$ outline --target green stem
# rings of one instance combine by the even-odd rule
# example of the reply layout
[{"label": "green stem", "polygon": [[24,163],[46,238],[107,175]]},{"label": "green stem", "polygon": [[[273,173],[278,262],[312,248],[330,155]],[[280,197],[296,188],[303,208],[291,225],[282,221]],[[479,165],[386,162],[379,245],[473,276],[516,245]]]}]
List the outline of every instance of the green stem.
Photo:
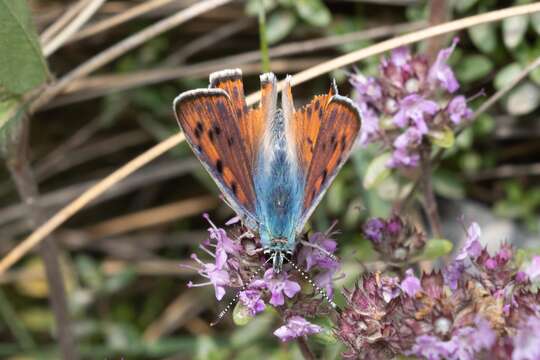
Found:
[{"label": "green stem", "polygon": [[266,72],[270,72],[270,62],[268,44],[267,40],[266,25],[266,18],[264,6],[264,0],[259,0],[259,14],[258,18],[259,26],[260,50],[261,54],[261,61],[262,71],[266,73]]}]

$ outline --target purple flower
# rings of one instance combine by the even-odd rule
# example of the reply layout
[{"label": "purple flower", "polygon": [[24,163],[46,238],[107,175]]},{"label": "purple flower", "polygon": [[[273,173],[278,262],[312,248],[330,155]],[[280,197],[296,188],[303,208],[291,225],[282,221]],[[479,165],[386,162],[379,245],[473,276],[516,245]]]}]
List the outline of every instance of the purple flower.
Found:
[{"label": "purple flower", "polygon": [[455,125],[459,125],[463,120],[468,120],[473,116],[473,112],[467,105],[465,97],[460,95],[453,98],[449,103],[447,109],[450,119]]},{"label": "purple flower", "polygon": [[240,302],[248,308],[251,315],[254,316],[258,313],[261,312],[265,309],[265,304],[261,297],[261,291],[254,289],[250,289],[240,292],[239,296]]},{"label": "purple flower", "polygon": [[379,243],[382,241],[386,224],[384,220],[380,218],[370,218],[366,223],[363,228],[363,232],[365,237],[369,240],[375,243]]},{"label": "purple flower", "polygon": [[408,295],[410,297],[415,297],[418,292],[422,290],[421,284],[419,279],[415,276],[412,269],[408,269],[406,272],[406,276],[404,280],[402,281],[400,286],[401,286],[402,291]]},{"label": "purple flower", "polygon": [[218,228],[210,219],[209,215],[205,213],[203,216],[210,224],[211,226],[208,230],[211,239],[216,240],[216,253],[222,251],[228,254],[235,255],[242,249],[241,245],[239,243],[235,242],[228,237],[226,232],[223,228]]},{"label": "purple flower", "polygon": [[298,260],[301,265],[305,262],[307,271],[311,270],[314,266],[325,269],[332,269],[336,267],[337,263],[338,262],[328,255],[333,253],[336,251],[337,243],[333,240],[327,237],[321,232],[310,235],[308,241],[310,245],[304,245],[301,249],[298,256]]},{"label": "purple flower", "polygon": [[433,115],[439,110],[439,106],[434,101],[428,100],[417,94],[412,94],[407,96],[400,101],[400,106],[399,110],[393,119],[393,123],[400,128],[406,128],[409,124],[408,120],[412,120],[413,124],[421,134],[426,134],[429,130],[424,118],[424,114]]},{"label": "purple flower", "polygon": [[359,107],[359,111],[361,116],[362,122],[362,126],[359,137],[359,144],[364,146],[374,141],[378,134],[380,129],[379,126],[379,118],[375,112],[367,103],[363,101],[358,102]]},{"label": "purple flower", "polygon": [[274,335],[281,339],[280,340],[284,342],[292,340],[298,337],[309,335],[321,332],[322,328],[319,326],[311,323],[299,316],[292,316],[288,318],[286,324],[279,328],[274,331]]},{"label": "purple flower", "polygon": [[414,167],[418,166],[420,159],[420,155],[416,153],[410,153],[407,149],[401,148],[397,148],[392,152],[392,156],[387,165],[387,166],[391,168],[402,167]]},{"label": "purple flower", "polygon": [[459,40],[458,38],[454,38],[452,44],[449,48],[443,49],[439,52],[437,57],[435,61],[430,68],[428,74],[428,80],[435,88],[440,82],[441,86],[451,93],[455,92],[459,88],[459,84],[456,79],[454,74],[447,62],[450,56],[454,50]]},{"label": "purple flower", "polygon": [[540,275],[540,256],[534,256],[532,259],[531,263],[529,265],[525,270],[525,274],[528,276],[531,281],[535,281]]},{"label": "purple flower", "polygon": [[472,348],[477,352],[484,349],[488,349],[492,347],[497,339],[497,335],[491,327],[489,321],[479,315],[475,320],[476,327],[475,331],[475,335],[470,338]]},{"label": "purple flower", "polygon": [[462,275],[465,270],[465,266],[463,261],[458,261],[456,260],[449,264],[446,268],[444,272],[444,277],[445,283],[449,286],[451,290],[456,290],[458,286],[458,282]]},{"label": "purple flower", "polygon": [[380,100],[382,97],[382,89],[376,78],[372,77],[366,77],[361,74],[353,74],[350,79],[351,85],[353,85],[359,96],[361,100],[365,100],[362,102],[370,101],[374,102]]},{"label": "purple flower", "polygon": [[326,270],[321,272],[314,277],[314,281],[316,285],[325,290],[329,298],[332,298],[333,294],[333,283],[334,275],[338,268],[339,268],[339,264],[336,263],[336,267],[335,268]]},{"label": "purple flower", "polygon": [[402,47],[395,48],[391,53],[390,62],[394,65],[399,68],[403,68],[403,67],[407,68],[405,70],[409,71],[408,64],[408,62],[412,59],[409,48],[405,46],[400,46]]},{"label": "purple flower", "polygon": [[481,229],[479,225],[474,221],[467,230],[466,242],[464,246],[456,257],[456,260],[462,261],[468,256],[473,259],[476,259],[481,254],[482,250],[482,246],[479,241],[481,234]]},{"label": "purple flower", "polygon": [[432,360],[447,359],[455,352],[456,348],[456,344],[450,340],[451,341],[442,341],[435,336],[427,335],[423,335],[416,338],[416,341],[409,352],[405,353],[408,355],[415,355],[428,360]]},{"label": "purple flower", "polygon": [[396,215],[394,215],[387,221],[386,228],[387,231],[390,236],[398,236],[401,232],[403,228],[403,223],[400,217]]},{"label": "purple flower", "polygon": [[195,284],[190,281],[187,287],[197,287],[209,285],[213,285],[214,287],[217,300],[221,300],[225,294],[225,286],[229,285],[230,281],[228,272],[224,268],[226,265],[226,255],[224,252],[216,253],[216,263],[204,263],[198,258],[196,254],[192,254],[191,258],[197,262],[202,267],[199,269],[195,268],[201,276],[209,279],[209,281],[204,283]]},{"label": "purple flower", "polygon": [[540,318],[535,316],[530,316],[525,323],[521,326],[513,340],[514,350],[512,354],[512,360],[536,360],[540,359],[540,343],[537,336],[540,332]]},{"label": "purple flower", "polygon": [[383,276],[381,279],[381,287],[383,300],[388,303],[392,300],[400,295],[399,278],[395,277]]},{"label": "purple flower", "polygon": [[263,280],[257,280],[252,283],[252,286],[256,287],[267,288],[271,293],[271,298],[269,303],[275,306],[282,306],[285,302],[284,293],[289,298],[294,297],[301,289],[300,285],[296,282],[288,280],[288,274],[283,271],[277,275],[271,267],[265,272]]}]

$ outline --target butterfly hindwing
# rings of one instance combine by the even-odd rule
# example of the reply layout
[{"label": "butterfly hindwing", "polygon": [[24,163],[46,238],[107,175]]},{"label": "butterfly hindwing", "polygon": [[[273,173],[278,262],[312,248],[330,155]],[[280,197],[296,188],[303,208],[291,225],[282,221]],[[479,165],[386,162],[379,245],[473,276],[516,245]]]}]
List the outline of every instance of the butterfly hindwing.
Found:
[{"label": "butterfly hindwing", "polygon": [[[297,227],[297,231],[301,231],[305,223],[310,216],[349,155],[352,149],[359,132],[361,124],[360,116],[358,110],[351,100],[339,95],[335,94],[331,96],[327,95],[328,102],[317,105],[317,101],[323,102],[326,97],[315,98],[310,105],[312,106],[311,116],[308,116],[308,110],[305,111],[303,123],[311,127],[311,132],[305,132],[311,136],[317,133],[313,146],[307,138],[299,152],[307,165],[305,181],[305,190],[302,215]],[[304,153],[312,149],[311,155]],[[322,109],[315,112],[315,107]],[[316,124],[309,124],[312,120]]]},{"label": "butterfly hindwing", "polygon": [[255,203],[255,193],[251,174],[254,161],[242,140],[239,124],[240,119],[245,118],[245,104],[241,79],[241,75],[231,70],[212,74],[210,78],[212,86],[208,89],[201,89],[189,91],[180,95],[175,99],[174,108],[177,120],[186,137],[187,141],[199,159],[211,175],[233,209],[242,216],[253,218]]}]

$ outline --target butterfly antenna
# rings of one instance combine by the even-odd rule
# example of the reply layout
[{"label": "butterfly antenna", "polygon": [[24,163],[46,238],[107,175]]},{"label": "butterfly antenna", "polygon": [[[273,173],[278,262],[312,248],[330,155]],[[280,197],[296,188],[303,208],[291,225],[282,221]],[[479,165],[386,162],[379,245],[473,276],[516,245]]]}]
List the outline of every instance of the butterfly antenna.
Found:
[{"label": "butterfly antenna", "polygon": [[295,263],[290,259],[286,257],[284,257],[291,265],[296,271],[300,273],[300,274],[315,290],[318,293],[330,304],[333,309],[338,310],[337,304],[329,297],[327,292],[322,288],[315,284],[315,283],[309,274],[304,271]]},{"label": "butterfly antenna", "polygon": [[210,324],[210,326],[214,326],[218,324],[226,314],[230,311],[231,307],[237,303],[241,292],[247,290],[248,287],[254,279],[259,274],[261,270],[264,270],[264,266],[274,257],[272,256],[256,269],[254,273],[249,277],[247,282],[246,282],[241,286],[240,290],[238,290],[233,298],[226,306],[218,315],[218,317],[215,321]]}]

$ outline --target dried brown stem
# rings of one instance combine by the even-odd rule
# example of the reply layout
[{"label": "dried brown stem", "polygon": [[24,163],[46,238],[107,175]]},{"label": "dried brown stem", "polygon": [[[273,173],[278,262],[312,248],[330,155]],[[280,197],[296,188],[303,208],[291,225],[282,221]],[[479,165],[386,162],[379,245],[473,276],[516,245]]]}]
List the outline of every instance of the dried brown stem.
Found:
[{"label": "dried brown stem", "polygon": [[[59,251],[54,238],[50,235],[39,244],[38,251],[43,261],[48,285],[49,300],[55,320],[58,341],[62,358],[66,360],[75,360],[79,358],[76,348],[74,334],[72,330],[62,273],[60,268]],[[36,203],[39,193],[28,159],[28,118],[24,118],[18,125],[19,129],[14,129],[10,143],[7,149],[6,163],[17,190],[21,199],[27,207],[27,216],[31,223],[33,228],[47,220],[47,216]]]},{"label": "dried brown stem", "polygon": [[303,356],[305,360],[314,360],[316,359],[315,355],[309,347],[305,337],[301,337],[297,338],[297,343]]},{"label": "dried brown stem", "polygon": [[433,237],[440,238],[442,237],[442,231],[438,208],[432,184],[432,167],[430,154],[432,149],[429,147],[423,150],[421,156],[421,162],[422,170],[420,175],[420,179],[422,186],[424,200],[424,204],[431,229]]},{"label": "dried brown stem", "polygon": [[[429,25],[433,26],[438,25],[445,22],[449,20],[450,16],[448,0],[432,0],[429,4]],[[427,44],[427,55],[430,62],[434,61],[437,55],[438,51],[442,48],[445,41],[446,35],[442,35],[428,39]]]}]

